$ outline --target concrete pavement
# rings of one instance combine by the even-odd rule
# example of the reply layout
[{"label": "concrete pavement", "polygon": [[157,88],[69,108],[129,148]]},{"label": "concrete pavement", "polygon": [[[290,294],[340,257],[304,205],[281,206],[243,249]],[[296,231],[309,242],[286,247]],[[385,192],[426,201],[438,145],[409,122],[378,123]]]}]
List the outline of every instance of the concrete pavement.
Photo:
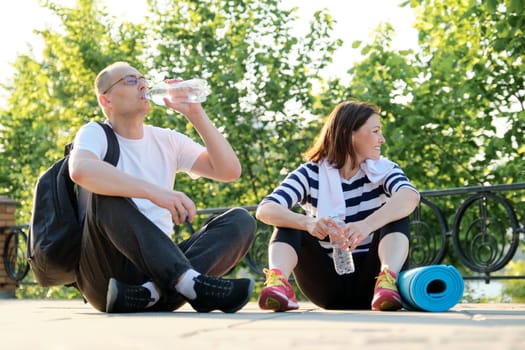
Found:
[{"label": "concrete pavement", "polygon": [[188,306],[171,313],[111,314],[100,313],[81,301],[29,300],[3,299],[0,303],[0,349],[60,350],[67,349],[127,349],[211,349],[215,350],[228,349],[264,350],[273,349],[379,349],[502,350],[525,350],[525,304],[459,304],[447,313],[412,312],[332,311],[321,309],[310,303],[301,302],[299,311],[276,313],[259,310],[256,303],[251,302],[236,314],[216,312],[205,314],[196,313]]}]

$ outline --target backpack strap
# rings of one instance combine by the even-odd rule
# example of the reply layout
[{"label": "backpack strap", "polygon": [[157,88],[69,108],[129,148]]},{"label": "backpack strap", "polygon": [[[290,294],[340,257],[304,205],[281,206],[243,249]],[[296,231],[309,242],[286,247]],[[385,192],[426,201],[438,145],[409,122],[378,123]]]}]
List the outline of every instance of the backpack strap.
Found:
[{"label": "backpack strap", "polygon": [[[108,125],[102,122],[96,121],[103,129],[106,133],[107,141],[108,146],[106,154],[103,160],[111,164],[116,167],[120,156],[120,150],[117,138],[112,128]],[[66,144],[64,151],[64,156],[69,155],[73,148],[73,142]]]},{"label": "backpack strap", "polygon": [[106,154],[103,160],[115,166],[117,165],[119,158],[120,154],[120,150],[117,138],[114,132],[111,127],[107,124],[97,121],[97,122],[104,130],[106,134],[108,146]]}]

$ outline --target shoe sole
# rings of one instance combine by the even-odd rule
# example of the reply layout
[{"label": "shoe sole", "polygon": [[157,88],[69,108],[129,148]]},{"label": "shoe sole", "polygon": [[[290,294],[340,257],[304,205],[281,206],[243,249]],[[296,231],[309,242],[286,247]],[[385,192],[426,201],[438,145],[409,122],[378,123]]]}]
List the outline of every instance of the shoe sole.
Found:
[{"label": "shoe sole", "polygon": [[[111,278],[110,279],[107,292],[106,303],[106,312],[109,313],[113,313],[115,309],[113,309],[118,293],[117,281],[115,279]],[[116,293],[111,293],[109,292],[113,290],[117,291]]]},{"label": "shoe sole", "polygon": [[391,299],[393,299],[394,300],[388,299],[380,301],[373,301],[372,304],[372,310],[375,311],[396,311],[401,309],[402,305],[401,300],[395,297]]},{"label": "shoe sole", "polygon": [[258,303],[260,308],[264,310],[269,310],[277,312],[283,312],[298,309],[298,304],[290,300],[284,295],[280,293],[276,292],[265,294],[263,290],[259,299]]},{"label": "shoe sole", "polygon": [[226,313],[234,313],[238,311],[244,307],[250,300],[254,290],[255,284],[254,280],[250,279],[250,282],[248,288],[248,292],[246,298],[242,302],[242,303],[232,308],[228,309],[222,309],[220,310]]}]

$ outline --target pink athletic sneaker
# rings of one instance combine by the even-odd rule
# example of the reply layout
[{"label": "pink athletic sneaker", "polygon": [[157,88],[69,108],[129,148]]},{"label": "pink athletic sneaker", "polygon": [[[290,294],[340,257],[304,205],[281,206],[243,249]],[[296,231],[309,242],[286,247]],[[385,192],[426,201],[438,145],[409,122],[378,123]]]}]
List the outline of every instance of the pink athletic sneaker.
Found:
[{"label": "pink athletic sneaker", "polygon": [[372,311],[395,311],[402,308],[402,301],[396,285],[396,274],[385,267],[376,278],[377,279],[374,290],[374,295],[371,305]]},{"label": "pink athletic sneaker", "polygon": [[266,276],[265,287],[261,292],[258,303],[260,308],[266,310],[272,310],[276,312],[281,312],[298,309],[298,303],[293,288],[283,275],[279,269],[264,269],[263,271]]}]

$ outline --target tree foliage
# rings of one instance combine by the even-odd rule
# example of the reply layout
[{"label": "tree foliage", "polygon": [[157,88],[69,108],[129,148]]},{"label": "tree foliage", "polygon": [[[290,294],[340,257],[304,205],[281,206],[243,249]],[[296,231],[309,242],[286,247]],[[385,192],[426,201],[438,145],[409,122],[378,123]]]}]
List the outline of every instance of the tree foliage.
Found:
[{"label": "tree foliage", "polygon": [[65,144],[69,143],[80,126],[93,118],[102,118],[93,90],[93,84],[96,74],[105,66],[114,61],[121,60],[129,60],[140,67],[138,59],[142,54],[142,37],[140,27],[129,24],[117,25],[114,20],[98,8],[94,0],[78,0],[76,8],[61,7],[54,1],[46,1],[45,5],[59,18],[62,24],[62,32],[48,29],[39,31],[44,43],[44,47],[41,59],[28,55],[20,55],[14,64],[16,71],[12,81],[6,88],[11,92],[6,110],[1,111],[1,151],[0,155],[1,193],[19,201],[17,216],[22,223],[28,222],[31,208],[32,191],[38,175],[62,155]]},{"label": "tree foliage", "polygon": [[[360,47],[364,60],[348,70],[352,82],[344,89],[346,94],[360,99],[376,101],[384,110],[387,156],[400,163],[419,190],[427,190],[524,182],[525,166],[523,139],[525,117],[524,48],[525,8],[521,0],[498,1],[464,0],[412,0],[405,3],[413,8],[416,14],[415,26],[419,34],[419,50],[398,51],[391,48],[393,29],[388,23],[379,27],[373,41],[367,44],[355,42],[353,47]],[[450,225],[462,198],[457,196],[431,199],[440,208]],[[523,216],[523,194],[508,193],[503,195],[514,203],[517,214]],[[453,254],[448,254],[446,262],[462,267]]]},{"label": "tree foliage", "polygon": [[[202,179],[195,181],[179,176],[177,186],[190,194],[200,208],[257,204],[284,175],[301,161],[301,154],[311,142],[322,120],[338,102],[352,97],[370,101],[382,106],[387,142],[386,155],[399,162],[419,189],[428,189],[518,182],[525,173],[523,137],[524,109],[523,51],[524,11],[520,0],[494,1],[455,0],[437,1],[415,0],[406,3],[418,14],[415,26],[419,32],[419,50],[396,51],[391,46],[394,29],[388,23],[379,27],[371,44],[354,43],[354,47],[361,47],[363,60],[349,69],[350,84],[343,85],[340,80],[325,80],[321,72],[331,61],[331,55],[342,42],[331,38],[333,19],[324,10],[315,14],[309,31],[303,38],[292,35],[296,9],[280,10],[278,1],[169,1],[149,0],[151,11],[144,24],[121,23],[106,13],[96,0],[78,0],[74,8],[61,7],[54,1],[43,2],[62,21],[61,31],[40,30],[45,45],[41,60],[29,55],[21,55],[15,63],[16,72],[8,87],[11,92],[7,109],[2,112],[2,143],[0,181],[2,193],[20,201],[19,218],[28,221],[32,191],[37,175],[59,156],[63,147],[82,124],[93,118],[102,118],[92,87],[96,73],[110,62],[125,60],[144,72],[152,81],[171,77],[201,77],[207,79],[213,90],[205,104],[207,112],[233,145],[243,163],[243,177],[235,183],[222,184]],[[148,116],[149,123],[182,131],[199,138],[183,116],[159,107]],[[313,92],[313,85],[323,86],[321,95]]]},{"label": "tree foliage", "polygon": [[[149,1],[152,11],[144,24],[122,23],[108,15],[96,0],[78,0],[74,8],[61,7],[54,0],[43,3],[61,20],[63,31],[44,30],[40,32],[45,45],[42,59],[23,54],[15,63],[16,73],[8,88],[11,92],[8,108],[2,112],[1,188],[3,194],[21,202],[18,217],[24,222],[28,222],[32,190],[37,176],[61,155],[63,146],[70,141],[80,126],[93,118],[102,118],[92,87],[95,76],[103,67],[115,61],[127,61],[153,80],[171,77],[201,77],[207,79],[213,90],[204,106],[213,121],[223,132],[238,153],[243,165],[243,178],[235,183],[221,184],[205,180],[191,181],[186,177],[178,177],[177,188],[188,193],[200,208],[255,204],[274,186],[290,162],[298,162],[301,153],[311,139],[303,114],[313,99],[311,87],[321,69],[331,61],[331,54],[340,43],[329,38],[333,24],[330,15],[324,12],[316,13],[310,30],[303,38],[291,35],[296,9],[281,11],[278,1]],[[163,108],[155,108],[146,122],[160,126],[174,128],[199,139],[184,117]],[[290,104],[298,105],[301,109],[291,109]]]},{"label": "tree foliage", "polygon": [[[521,303],[525,302],[525,280],[520,279],[513,280],[503,281],[504,290],[503,288],[504,295],[510,297],[512,302]],[[525,276],[525,260],[520,261],[513,261],[508,264],[505,269],[512,275],[517,276]]]},{"label": "tree foliage", "polygon": [[[213,121],[223,132],[237,152],[243,167],[242,179],[233,184],[223,184],[207,180],[191,181],[182,177],[177,185],[189,190],[198,207],[221,207],[235,205],[252,205],[258,203],[273,187],[289,165],[299,162],[301,153],[312,137],[304,131],[306,122],[302,115],[312,102],[312,84],[318,77],[318,72],[331,61],[331,55],[339,42],[329,40],[332,24],[331,17],[323,12],[316,13],[309,33],[304,37],[295,37],[290,33],[295,19],[294,10],[286,11],[279,9],[279,1],[185,1],[167,2],[151,1],[153,13],[150,29],[157,43],[153,50],[152,68],[160,78],[175,77],[203,77],[208,81],[213,90],[204,106]],[[183,116],[175,115],[171,118],[165,118],[166,111],[162,109],[152,113],[151,120],[155,125],[163,125],[196,135]],[[289,109],[290,104],[299,105],[300,109]],[[208,190],[202,191],[203,186]]]},{"label": "tree foliage", "polygon": [[[523,181],[525,169],[523,138],[525,117],[524,48],[525,8],[522,0],[493,1],[459,0],[413,0],[408,2],[418,15],[415,25],[419,33],[419,51],[396,51],[391,48],[392,27],[388,24],[379,29],[374,41],[362,47],[363,61],[349,70],[352,80],[348,92],[358,98],[375,101],[384,109],[387,122],[385,126],[388,144],[388,155],[400,162],[420,189],[433,189],[472,185],[505,184]],[[362,43],[354,43],[358,48]]]}]

